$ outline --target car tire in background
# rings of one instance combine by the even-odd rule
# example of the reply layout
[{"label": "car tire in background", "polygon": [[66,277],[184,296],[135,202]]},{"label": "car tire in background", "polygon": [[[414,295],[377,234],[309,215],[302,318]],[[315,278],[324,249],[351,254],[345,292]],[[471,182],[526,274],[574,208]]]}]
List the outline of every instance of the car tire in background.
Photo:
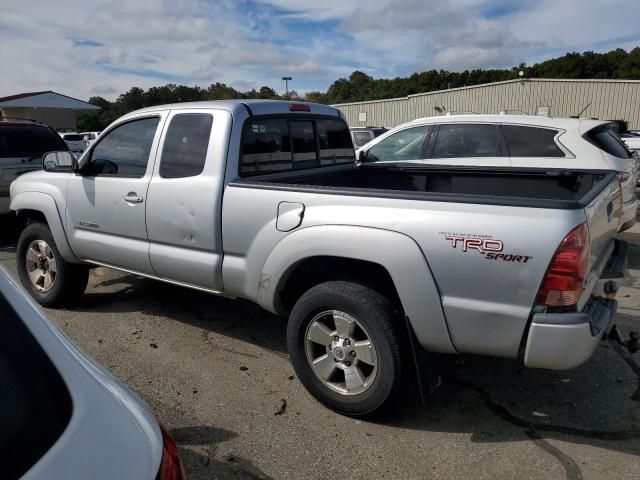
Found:
[{"label": "car tire in background", "polygon": [[17,256],[16,260],[19,277],[23,286],[39,304],[49,307],[59,306],[71,303],[83,294],[87,286],[89,270],[86,266],[69,263],[60,255],[50,230],[45,223],[36,222],[29,224],[22,232],[17,243]]},{"label": "car tire in background", "polygon": [[316,399],[339,413],[354,416],[369,415],[383,410],[390,405],[402,386],[403,360],[399,316],[390,300],[375,290],[356,283],[344,281],[332,281],[315,286],[302,295],[293,308],[288,322],[287,337],[288,348],[293,366],[301,382]]}]

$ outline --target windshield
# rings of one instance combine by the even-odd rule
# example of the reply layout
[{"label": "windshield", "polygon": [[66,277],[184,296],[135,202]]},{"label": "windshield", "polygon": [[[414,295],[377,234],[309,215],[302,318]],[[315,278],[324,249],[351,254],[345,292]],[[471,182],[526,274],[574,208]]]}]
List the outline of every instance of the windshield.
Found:
[{"label": "windshield", "polygon": [[46,127],[35,125],[4,125],[0,127],[0,158],[21,157],[40,157],[45,153],[51,151],[67,150],[66,146],[60,139],[58,135]]}]

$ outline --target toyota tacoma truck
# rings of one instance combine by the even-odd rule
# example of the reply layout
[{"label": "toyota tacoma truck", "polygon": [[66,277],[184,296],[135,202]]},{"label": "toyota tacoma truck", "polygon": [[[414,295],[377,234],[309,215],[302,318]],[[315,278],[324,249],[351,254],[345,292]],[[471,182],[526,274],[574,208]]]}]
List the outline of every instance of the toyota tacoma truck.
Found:
[{"label": "toyota tacoma truck", "polygon": [[530,368],[570,369],[586,361],[612,325],[616,307],[614,297],[626,264],[626,244],[615,238],[622,216],[621,188],[616,171],[590,170],[436,166],[395,163],[360,163],[355,157],[349,130],[341,111],[325,105],[253,100],[188,103],[153,107],[130,113],[110,125],[78,161],[70,152],[50,152],[43,157],[43,170],[21,176],[11,185],[11,209],[26,220],[17,247],[17,267],[22,284],[42,306],[57,306],[76,300],[86,288],[89,267],[103,266],[228,297],[249,299],[271,312],[288,317],[287,345],[296,374],[311,394],[329,407],[349,415],[366,415],[390,404],[417,363],[417,352],[468,353],[517,358]]}]

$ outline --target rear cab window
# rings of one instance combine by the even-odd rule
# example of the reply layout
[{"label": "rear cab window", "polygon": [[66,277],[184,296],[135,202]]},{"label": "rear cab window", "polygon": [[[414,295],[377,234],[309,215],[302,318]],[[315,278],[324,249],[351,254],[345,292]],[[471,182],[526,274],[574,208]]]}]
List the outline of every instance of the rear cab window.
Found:
[{"label": "rear cab window", "polygon": [[60,437],[70,421],[72,410],[72,401],[64,381],[42,348],[4,297],[0,296],[0,385],[0,450],[2,457],[0,464],[0,478],[19,478],[33,466],[54,444]]},{"label": "rear cab window", "polygon": [[307,118],[297,115],[293,117],[251,117],[245,123],[243,128],[239,170],[239,176],[244,177],[295,170],[299,170],[331,165],[347,164],[355,162],[355,155],[349,129],[345,122],[339,119],[319,117]]}]

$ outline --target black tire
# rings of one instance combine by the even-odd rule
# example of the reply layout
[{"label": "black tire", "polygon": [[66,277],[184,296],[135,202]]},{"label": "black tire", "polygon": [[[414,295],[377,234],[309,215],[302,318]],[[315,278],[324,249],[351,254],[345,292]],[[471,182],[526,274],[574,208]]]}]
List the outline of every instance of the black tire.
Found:
[{"label": "black tire", "polygon": [[[399,316],[390,300],[376,291],[359,284],[345,281],[335,281],[318,284],[302,295],[293,308],[288,322],[287,337],[288,349],[293,366],[300,381],[315,398],[330,408],[342,414],[353,416],[363,416],[384,411],[395,399],[403,384],[404,359],[402,354]],[[326,310],[335,310],[343,312],[352,317],[364,328],[375,349],[377,360],[376,374],[366,390],[361,393],[351,394],[336,392],[313,371],[305,349],[307,330],[312,320]],[[327,349],[327,356],[332,354]]]},{"label": "black tire", "polygon": [[[46,224],[38,222],[29,224],[22,232],[17,243],[17,269],[22,285],[39,304],[48,307],[54,307],[68,305],[76,301],[85,291],[88,281],[89,270],[86,266],[69,263],[60,255],[50,230]],[[55,280],[49,291],[43,291],[35,286],[30,279],[27,269],[27,252],[32,242],[39,240],[46,242],[55,258],[56,268]]]}]

